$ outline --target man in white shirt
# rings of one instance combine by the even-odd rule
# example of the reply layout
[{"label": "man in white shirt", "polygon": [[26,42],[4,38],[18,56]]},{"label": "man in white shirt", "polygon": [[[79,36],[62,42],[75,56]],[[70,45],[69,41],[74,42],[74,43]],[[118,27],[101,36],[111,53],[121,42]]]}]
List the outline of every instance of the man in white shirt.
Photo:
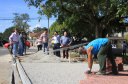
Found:
[{"label": "man in white shirt", "polygon": [[[54,45],[53,49],[55,50],[56,49],[60,49],[60,35],[59,37],[58,32],[54,32],[54,37],[50,40],[54,40]],[[56,54],[56,56],[60,57],[60,51],[53,52]]]},{"label": "man in white shirt", "polygon": [[18,30],[15,28],[15,32],[11,34],[11,37],[10,35],[9,39],[11,42],[12,44],[13,42],[13,50],[14,58],[18,57],[17,56],[18,48],[19,36]]}]

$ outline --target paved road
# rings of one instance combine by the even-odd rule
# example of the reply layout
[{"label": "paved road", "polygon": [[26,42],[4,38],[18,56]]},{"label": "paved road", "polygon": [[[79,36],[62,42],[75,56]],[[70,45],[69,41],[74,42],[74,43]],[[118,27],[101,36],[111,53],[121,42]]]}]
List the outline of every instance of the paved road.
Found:
[{"label": "paved road", "polygon": [[[62,59],[55,56],[51,54],[49,55],[44,54],[42,53],[44,52],[40,51],[36,53],[26,57],[27,58],[23,58],[23,62],[21,62],[22,65],[26,72],[28,76],[31,80],[33,84],[79,84],[80,80],[84,80],[86,77],[84,73],[87,70],[88,66],[86,63],[72,63],[66,62],[65,63],[66,59]],[[30,51],[34,49],[30,48]],[[98,69],[94,67],[94,69],[95,69],[99,70]],[[59,61],[64,61],[62,62]]]},{"label": "paved road", "polygon": [[[88,68],[88,65],[85,63],[70,63],[66,62],[60,63],[45,63],[44,60],[46,61],[48,60],[49,62],[50,58],[46,59],[46,55],[45,57],[43,53],[37,52],[39,53],[31,54],[26,61],[21,62],[22,65],[26,72],[28,76],[31,80],[33,84],[79,84],[80,80],[84,80],[86,77],[84,73]],[[27,49],[27,53],[30,52],[36,52],[37,50],[37,48],[33,47],[29,48],[31,49]],[[91,69],[94,71],[98,71],[99,67],[99,65],[98,64],[94,64],[93,68]],[[41,57],[41,60],[37,59],[36,58]],[[33,60],[34,58],[35,58],[35,60]],[[31,62],[28,61],[31,60]],[[56,60],[55,58],[54,61]],[[42,61],[43,59],[43,63]]]},{"label": "paved road", "polygon": [[1,47],[0,48],[0,56],[2,56],[10,54],[7,48]]},{"label": "paved road", "polygon": [[[24,68],[27,73],[33,84],[79,84],[80,80],[85,80],[86,78],[86,77],[84,73],[87,69],[88,65],[85,63],[70,63],[72,64],[68,63],[28,63],[22,62],[22,64]],[[96,65],[92,68],[95,68],[92,70],[99,70],[97,69],[98,65]]]}]

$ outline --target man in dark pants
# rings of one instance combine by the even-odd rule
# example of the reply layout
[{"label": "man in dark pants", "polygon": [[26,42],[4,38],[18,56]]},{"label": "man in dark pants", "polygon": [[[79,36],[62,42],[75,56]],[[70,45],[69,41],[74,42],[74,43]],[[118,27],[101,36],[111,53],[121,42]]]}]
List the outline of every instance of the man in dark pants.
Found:
[{"label": "man in dark pants", "polygon": [[100,39],[96,39],[91,42],[82,50],[80,51],[83,53],[87,53],[88,55],[88,65],[89,67],[87,71],[86,70],[87,74],[90,74],[91,72],[93,62],[92,58],[92,54],[97,54],[97,56],[100,68],[98,72],[97,72],[94,74],[101,75],[105,75],[106,73],[106,58],[107,58],[111,61],[112,65],[112,70],[111,74],[116,74],[114,75],[118,74],[117,68],[116,65],[113,54],[112,49],[111,43],[109,39],[105,38],[98,38]]},{"label": "man in dark pants", "polygon": [[24,46],[24,42],[23,38],[24,40],[23,36],[23,32],[21,32],[19,36],[19,52],[20,56],[23,56]]},{"label": "man in dark pants", "polygon": [[[12,44],[11,40],[9,36],[10,46],[10,51],[12,55],[13,53],[13,42]],[[11,36],[13,33],[10,35]]]},{"label": "man in dark pants", "polygon": [[126,51],[127,45],[124,40],[122,45],[123,51],[123,57],[125,53],[125,57],[126,55]]},{"label": "man in dark pants", "polygon": [[[65,48],[71,45],[72,41],[72,40],[68,35],[67,37],[67,32],[65,30],[64,34],[65,35],[61,37],[60,42],[61,46],[64,48]],[[63,58],[65,58],[65,51],[66,51],[66,59],[68,59],[68,50],[69,49],[65,50],[63,50]]]},{"label": "man in dark pants", "polygon": [[[53,50],[58,49],[60,49],[60,35],[59,37],[58,32],[54,32],[54,37],[50,40],[54,40],[54,45]],[[54,51],[54,55],[58,56],[59,58],[60,56],[60,51],[56,51],[55,53]]]}]

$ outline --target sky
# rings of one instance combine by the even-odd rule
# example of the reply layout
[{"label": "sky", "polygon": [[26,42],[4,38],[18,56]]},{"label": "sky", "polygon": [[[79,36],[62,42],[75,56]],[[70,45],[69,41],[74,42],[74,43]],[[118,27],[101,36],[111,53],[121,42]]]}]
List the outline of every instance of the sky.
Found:
[{"label": "sky", "polygon": [[[31,6],[29,10],[29,7],[26,5],[28,4],[23,1],[25,0],[1,0],[0,4],[0,32],[3,32],[8,28],[12,26],[13,26],[12,20],[1,20],[2,19],[13,19],[14,15],[12,14],[15,13],[24,14],[25,13],[29,14],[29,17],[32,18],[37,18],[36,20],[29,20],[31,21],[27,23],[30,25],[30,30],[33,30],[34,27],[44,27],[48,28],[48,22],[47,17],[43,16],[42,15],[42,19],[39,23],[38,19],[39,14],[37,14],[38,10],[38,8]],[[53,17],[49,19],[49,25],[50,27],[52,23],[56,21],[56,18]]]}]

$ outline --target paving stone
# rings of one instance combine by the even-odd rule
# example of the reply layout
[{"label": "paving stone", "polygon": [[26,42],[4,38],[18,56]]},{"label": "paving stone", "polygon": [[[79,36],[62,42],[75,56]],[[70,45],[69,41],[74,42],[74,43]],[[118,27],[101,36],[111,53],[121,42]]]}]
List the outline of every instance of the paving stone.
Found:
[{"label": "paving stone", "polygon": [[121,71],[120,70],[119,75],[95,75],[94,73],[90,74],[86,74],[85,72],[85,74],[87,77],[87,79],[83,80],[81,80],[79,84],[127,84],[128,78],[128,70],[124,70],[126,71]]}]

